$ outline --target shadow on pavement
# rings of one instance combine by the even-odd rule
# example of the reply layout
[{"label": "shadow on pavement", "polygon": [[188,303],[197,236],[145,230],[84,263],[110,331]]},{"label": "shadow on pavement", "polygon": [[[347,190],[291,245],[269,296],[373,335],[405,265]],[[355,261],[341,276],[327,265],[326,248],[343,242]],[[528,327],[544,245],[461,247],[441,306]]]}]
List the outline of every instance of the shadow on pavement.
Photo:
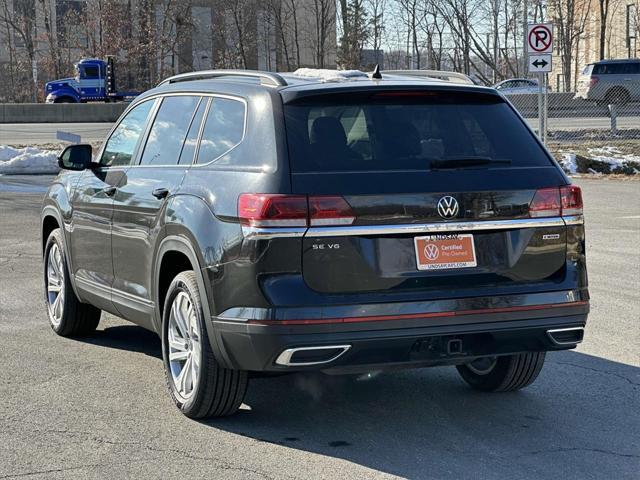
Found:
[{"label": "shadow on pavement", "polygon": [[85,343],[121,350],[137,352],[160,359],[162,358],[161,346],[161,342],[159,338],[155,333],[138,326],[132,324],[128,325],[120,325],[107,327],[103,330],[98,330],[90,336],[78,339]]},{"label": "shadow on pavement", "polygon": [[[475,392],[464,384],[452,366],[355,377],[337,377],[320,374],[300,374],[251,380],[243,409],[233,417],[206,421],[205,425],[254,439],[345,460],[378,471],[413,479],[508,478],[636,478],[640,463],[640,368],[570,351],[550,353],[540,376],[532,386],[519,392],[496,394]],[[105,347],[141,352],[159,359],[161,355],[160,342],[155,334],[136,326],[111,326],[84,341]]]},{"label": "shadow on pavement", "polygon": [[639,368],[573,352],[551,353],[537,383],[520,392],[496,394],[476,393],[459,379],[453,366],[383,374],[369,378],[335,377],[321,375],[294,375],[277,378],[252,380],[245,402],[250,408],[231,418],[208,421],[211,426],[263,441],[343,459],[375,470],[409,478],[636,478],[640,463]]}]

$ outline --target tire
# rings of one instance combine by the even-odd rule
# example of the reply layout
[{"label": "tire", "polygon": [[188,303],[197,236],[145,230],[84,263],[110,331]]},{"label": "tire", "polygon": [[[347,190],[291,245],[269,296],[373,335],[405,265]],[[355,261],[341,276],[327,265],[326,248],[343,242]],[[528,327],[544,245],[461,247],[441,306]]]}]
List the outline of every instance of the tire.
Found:
[{"label": "tire", "polygon": [[76,103],[71,98],[67,97],[62,97],[60,98],[55,100],[54,103]]},{"label": "tire", "polygon": [[608,91],[605,97],[605,104],[608,105],[625,106],[630,100],[630,94],[626,89],[622,88],[615,88],[609,91]]},{"label": "tire", "polygon": [[194,271],[185,271],[176,276],[169,287],[163,311],[162,342],[163,359],[166,382],[171,398],[185,416],[195,419],[233,415],[242,404],[248,384],[248,375],[246,371],[233,370],[222,367],[216,361],[208,338],[201,300]]},{"label": "tire", "polygon": [[50,327],[59,335],[65,337],[83,336],[88,335],[95,331],[100,321],[101,310],[91,305],[83,303],[76,296],[71,283],[66,254],[61,230],[57,228],[50,233],[45,246],[44,259],[45,304]]},{"label": "tire", "polygon": [[480,359],[469,364],[456,366],[459,373],[470,386],[477,390],[493,392],[502,392],[515,391],[526,387],[535,381],[541,370],[545,360],[545,352],[534,352],[498,357],[494,358],[492,364],[483,366],[475,362],[485,361],[489,359]]}]

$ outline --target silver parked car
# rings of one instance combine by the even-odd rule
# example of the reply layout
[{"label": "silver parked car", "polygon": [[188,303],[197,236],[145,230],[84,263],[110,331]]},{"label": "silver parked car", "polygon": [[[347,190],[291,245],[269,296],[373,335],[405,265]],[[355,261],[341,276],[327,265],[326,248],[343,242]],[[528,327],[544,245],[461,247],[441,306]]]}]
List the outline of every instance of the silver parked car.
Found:
[{"label": "silver parked car", "polygon": [[504,95],[529,94],[536,94],[539,90],[538,82],[535,80],[523,78],[515,78],[501,81],[494,86],[494,88]]},{"label": "silver parked car", "polygon": [[605,104],[623,105],[632,101],[640,101],[640,59],[626,59],[624,60],[605,60],[586,65],[579,80],[576,97],[594,101]]}]

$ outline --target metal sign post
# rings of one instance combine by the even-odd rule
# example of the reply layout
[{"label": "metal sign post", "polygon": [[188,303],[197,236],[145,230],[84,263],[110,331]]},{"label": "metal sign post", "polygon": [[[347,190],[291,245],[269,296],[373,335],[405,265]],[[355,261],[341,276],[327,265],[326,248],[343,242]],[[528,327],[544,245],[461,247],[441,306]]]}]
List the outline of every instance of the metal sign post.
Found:
[{"label": "metal sign post", "polygon": [[33,95],[33,99],[34,103],[37,103],[38,78],[38,69],[36,60],[34,59],[32,62],[32,75],[34,87]]},{"label": "metal sign post", "polygon": [[553,33],[553,26],[549,23],[544,23],[540,24],[528,24],[527,37],[528,69],[529,73],[536,73],[538,78],[538,134],[541,140],[546,144],[547,130],[547,112],[548,108],[547,95],[548,91],[547,82],[547,73],[552,71]]}]

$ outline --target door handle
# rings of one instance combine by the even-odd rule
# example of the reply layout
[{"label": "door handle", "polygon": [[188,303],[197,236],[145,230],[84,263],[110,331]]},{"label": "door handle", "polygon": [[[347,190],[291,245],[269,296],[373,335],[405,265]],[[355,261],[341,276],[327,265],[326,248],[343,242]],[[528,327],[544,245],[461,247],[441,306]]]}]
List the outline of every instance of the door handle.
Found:
[{"label": "door handle", "polygon": [[166,198],[169,193],[169,189],[161,187],[154,190],[153,189],[152,195],[158,199],[162,199]]},{"label": "door handle", "polygon": [[107,187],[101,190],[101,192],[110,197],[114,195],[116,193],[117,189],[116,187],[112,186],[108,187]]}]

